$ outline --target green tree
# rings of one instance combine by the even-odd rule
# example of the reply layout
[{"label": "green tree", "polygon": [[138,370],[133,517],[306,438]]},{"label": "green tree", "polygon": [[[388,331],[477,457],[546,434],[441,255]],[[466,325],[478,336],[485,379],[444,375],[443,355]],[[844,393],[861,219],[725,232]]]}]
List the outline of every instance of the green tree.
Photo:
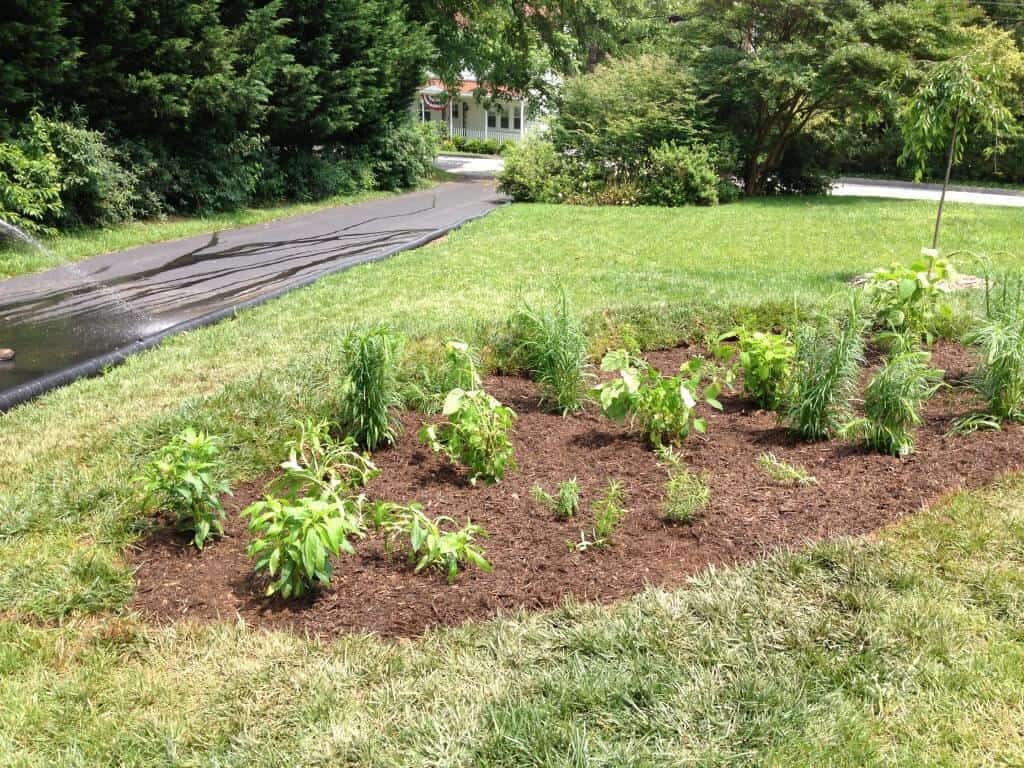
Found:
[{"label": "green tree", "polygon": [[937,249],[944,203],[953,165],[961,158],[973,129],[1010,133],[1016,128],[1022,105],[1016,84],[1024,72],[1024,56],[1016,46],[1011,33],[991,27],[974,27],[964,30],[964,48],[955,56],[930,66],[923,81],[912,96],[907,99],[900,115],[904,139],[903,160],[914,164],[916,176],[919,180],[930,157],[938,147],[948,147],[944,183],[938,207],[931,249]]}]

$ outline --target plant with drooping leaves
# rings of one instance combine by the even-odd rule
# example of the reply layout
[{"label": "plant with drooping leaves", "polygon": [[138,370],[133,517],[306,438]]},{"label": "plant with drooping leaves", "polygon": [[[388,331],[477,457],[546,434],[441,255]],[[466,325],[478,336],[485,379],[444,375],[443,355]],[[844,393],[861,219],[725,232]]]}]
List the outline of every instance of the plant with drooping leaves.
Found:
[{"label": "plant with drooping leaves", "polygon": [[940,306],[940,300],[948,293],[943,283],[954,278],[957,274],[948,260],[933,258],[919,260],[908,266],[894,264],[888,268],[879,268],[870,273],[864,286],[865,296],[873,318],[873,325],[879,332],[878,340],[889,347],[900,346],[901,338],[915,338],[931,345],[934,340],[934,321]]},{"label": "plant with drooping leaves", "polygon": [[450,585],[457,579],[460,566],[469,563],[488,573],[492,570],[491,564],[487,561],[481,548],[477,546],[476,539],[488,535],[483,528],[469,521],[460,529],[452,531],[445,530],[445,526],[453,525],[454,521],[445,515],[431,518],[424,514],[418,505],[392,506],[387,519],[382,525],[392,543],[400,538],[408,543],[410,563],[414,564],[414,572],[419,573],[428,568],[435,568],[444,572]]},{"label": "plant with drooping leaves", "polygon": [[220,447],[215,439],[192,428],[186,428],[175,436],[145,467],[137,480],[142,481],[145,494],[143,505],[155,501],[160,508],[173,514],[178,530],[193,533],[192,544],[201,550],[209,538],[222,536],[224,511],[219,497],[230,491],[228,483],[221,478],[224,468]]},{"label": "plant with drooping leaves", "polygon": [[489,484],[499,482],[506,472],[516,470],[513,446],[509,438],[509,432],[516,417],[515,412],[481,389],[467,390],[456,388],[447,395],[442,411],[445,421],[440,424],[424,424],[420,432],[420,439],[434,451],[444,453],[451,461],[466,466],[469,470],[469,483],[475,485],[480,478]]},{"label": "plant with drooping leaves", "polygon": [[702,397],[711,407],[721,410],[722,406],[717,399],[723,386],[715,379],[701,389],[704,382],[706,362],[700,358],[695,358],[682,365],[677,376],[663,376],[643,360],[621,349],[608,352],[602,361],[600,370],[619,374],[614,378],[599,385],[592,391],[605,415],[620,423],[630,422],[638,427],[646,439],[654,446],[684,441],[692,431],[706,432],[706,421],[696,416],[697,398]]},{"label": "plant with drooping leaves", "polygon": [[275,488],[291,498],[296,498],[306,495],[324,495],[343,496],[362,487],[379,475],[380,471],[367,453],[361,452],[351,436],[340,441],[332,436],[330,423],[324,420],[319,422],[307,421],[299,424],[300,433],[297,438],[287,443],[288,459],[280,465],[284,473],[275,483]]}]

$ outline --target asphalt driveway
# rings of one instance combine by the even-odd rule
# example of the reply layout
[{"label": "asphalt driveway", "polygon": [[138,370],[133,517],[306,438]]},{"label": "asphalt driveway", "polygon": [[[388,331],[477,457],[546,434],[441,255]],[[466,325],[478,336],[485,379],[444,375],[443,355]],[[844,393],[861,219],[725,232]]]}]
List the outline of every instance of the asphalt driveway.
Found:
[{"label": "asphalt driveway", "polygon": [[467,180],[441,184],[431,189],[220,232],[105,255],[42,273],[21,276],[0,282],[0,347],[14,348],[16,360],[0,364],[0,410],[123,360],[128,355],[158,343],[163,337],[232,315],[237,309],[258,303],[333,273],[428,242],[466,221],[489,213],[504,202],[489,181]]}]

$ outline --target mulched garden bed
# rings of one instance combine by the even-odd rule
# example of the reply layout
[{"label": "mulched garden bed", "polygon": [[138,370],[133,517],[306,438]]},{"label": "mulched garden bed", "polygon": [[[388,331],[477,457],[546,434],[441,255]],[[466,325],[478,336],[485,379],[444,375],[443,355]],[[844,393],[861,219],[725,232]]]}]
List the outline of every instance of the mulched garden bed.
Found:
[{"label": "mulched garden bed", "polygon": [[[649,586],[676,587],[702,568],[745,561],[782,546],[797,546],[816,539],[874,531],[960,487],[976,487],[1024,464],[1024,447],[1020,427],[944,439],[952,420],[978,407],[971,394],[944,388],[927,406],[915,454],[903,460],[867,453],[857,445],[836,441],[817,444],[797,443],[778,425],[775,414],[761,412],[741,397],[723,397],[725,413],[709,412],[708,438],[692,437],[681,449],[689,467],[708,472],[713,500],[698,522],[690,526],[669,525],[660,518],[666,473],[636,434],[602,417],[593,405],[580,415],[565,418],[540,411],[536,384],[517,377],[490,377],[485,388],[519,414],[513,437],[519,469],[496,486],[468,487],[463,472],[423,446],[415,437],[423,416],[411,413],[404,416],[405,434],[397,446],[374,455],[383,473],[366,489],[371,498],[422,503],[427,514],[474,520],[491,534],[482,544],[495,570],[490,575],[469,567],[450,587],[440,573],[413,574],[402,557],[385,558],[382,543],[372,537],[358,544],[358,556],[339,558],[332,585],[307,599],[291,602],[263,596],[266,580],[255,575],[244,551],[249,538],[238,511],[259,498],[272,475],[237,488],[227,503],[226,537],[199,553],[174,531],[162,528],[144,538],[133,555],[137,585],[134,607],[154,620],[242,620],[263,627],[285,627],[322,636],[366,630],[390,637],[414,636],[433,626],[457,624],[523,608],[538,609],[559,605],[569,594],[579,601],[611,602],[634,594]],[[573,552],[566,544],[592,525],[589,504],[613,477],[623,481],[629,512],[608,549]],[[582,490],[584,512],[563,523],[533,501],[530,490],[536,482],[552,493],[557,483],[575,476]],[[804,487],[775,485],[756,465],[757,456],[768,451],[813,473],[819,483]],[[951,344],[939,344],[932,362],[947,371],[947,381],[962,380],[974,366],[973,353]],[[648,354],[653,364],[670,374],[692,353],[683,348]]]}]

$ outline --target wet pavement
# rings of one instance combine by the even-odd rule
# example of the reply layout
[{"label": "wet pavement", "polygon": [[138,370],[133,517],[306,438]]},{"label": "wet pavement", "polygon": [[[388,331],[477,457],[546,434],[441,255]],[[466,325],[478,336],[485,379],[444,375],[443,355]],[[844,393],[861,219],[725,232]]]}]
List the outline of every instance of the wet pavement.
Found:
[{"label": "wet pavement", "polygon": [[329,274],[421,244],[468,220],[484,215],[504,202],[487,180],[443,183],[431,189],[220,232],[108,254],[45,272],[0,281],[0,346],[16,350],[14,362],[0,362],[0,410],[84,375],[91,375],[172,334],[229,316],[237,309],[264,301]]}]

